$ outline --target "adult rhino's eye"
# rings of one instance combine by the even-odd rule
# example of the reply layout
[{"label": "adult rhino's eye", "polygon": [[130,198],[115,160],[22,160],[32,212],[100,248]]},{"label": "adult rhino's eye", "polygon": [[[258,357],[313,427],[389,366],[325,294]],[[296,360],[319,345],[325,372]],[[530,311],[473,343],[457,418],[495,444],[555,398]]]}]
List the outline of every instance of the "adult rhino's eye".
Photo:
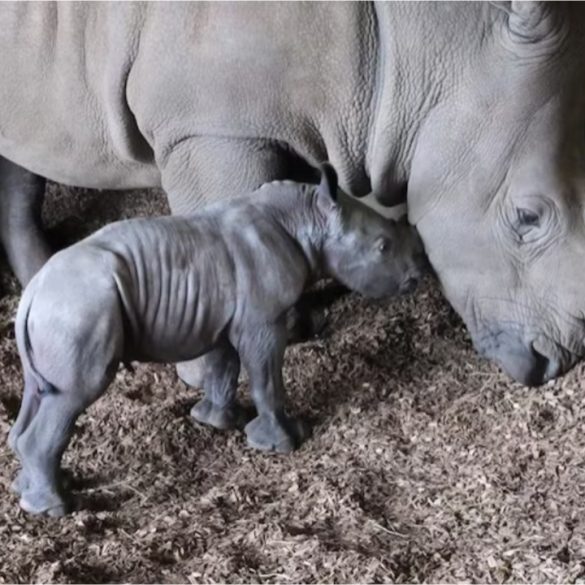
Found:
[{"label": "adult rhino's eye", "polygon": [[540,219],[539,215],[535,212],[525,208],[517,208],[517,212],[518,222],[520,225],[533,226],[538,226],[540,223]]},{"label": "adult rhino's eye", "polygon": [[535,211],[525,208],[518,207],[516,210],[516,219],[514,227],[518,235],[522,238],[531,230],[540,226],[540,215]]}]

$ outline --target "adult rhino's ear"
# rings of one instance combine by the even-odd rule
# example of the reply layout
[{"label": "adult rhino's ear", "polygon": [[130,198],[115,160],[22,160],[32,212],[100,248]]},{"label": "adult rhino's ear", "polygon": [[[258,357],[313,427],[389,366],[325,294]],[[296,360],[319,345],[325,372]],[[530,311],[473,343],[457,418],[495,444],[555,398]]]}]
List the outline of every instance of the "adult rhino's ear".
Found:
[{"label": "adult rhino's ear", "polygon": [[508,13],[508,27],[513,39],[520,43],[526,43],[533,44],[554,36],[559,32],[559,24],[561,16],[558,12],[564,9],[559,6],[553,6],[556,2],[546,2],[519,0],[511,1]]},{"label": "adult rhino's ear", "polygon": [[337,203],[338,191],[338,180],[336,171],[329,162],[323,162],[319,167],[321,174],[321,180],[319,186],[319,191],[325,196],[331,200],[334,204]]}]

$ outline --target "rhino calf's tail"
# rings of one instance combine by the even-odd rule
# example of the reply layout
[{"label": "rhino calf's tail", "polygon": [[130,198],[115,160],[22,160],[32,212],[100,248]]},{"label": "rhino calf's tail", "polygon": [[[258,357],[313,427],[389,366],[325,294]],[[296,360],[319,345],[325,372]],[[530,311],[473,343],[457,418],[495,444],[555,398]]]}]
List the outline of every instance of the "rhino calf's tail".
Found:
[{"label": "rhino calf's tail", "polygon": [[30,340],[28,325],[30,312],[36,289],[34,282],[25,289],[18,309],[15,324],[15,333],[17,345],[25,377],[25,386],[27,375],[36,385],[36,389],[39,394],[44,394],[56,389],[39,373],[34,364],[32,347]]},{"label": "rhino calf's tail", "polygon": [[[27,429],[39,408],[41,396],[55,390],[53,386],[37,371],[33,363],[32,350],[28,329],[28,321],[30,310],[34,296],[35,287],[33,283],[25,291],[18,308],[15,325],[15,334],[24,376],[24,392],[22,405],[17,418],[9,434],[8,441],[12,450],[18,455],[18,439]],[[18,491],[18,479],[14,488]]]}]

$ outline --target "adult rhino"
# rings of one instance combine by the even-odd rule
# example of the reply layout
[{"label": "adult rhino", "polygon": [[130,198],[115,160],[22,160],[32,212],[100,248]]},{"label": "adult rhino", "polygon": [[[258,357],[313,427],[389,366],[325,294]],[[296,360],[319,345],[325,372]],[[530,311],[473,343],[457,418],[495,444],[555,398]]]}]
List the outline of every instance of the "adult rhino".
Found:
[{"label": "adult rhino", "polygon": [[580,4],[501,3],[374,4],[361,3],[7,4],[0,5],[0,189],[2,241],[19,279],[25,283],[49,255],[38,223],[44,176],[71,185],[101,188],[164,187],[174,213],[190,212],[211,199],[244,192],[266,181],[308,174],[313,164],[328,158],[339,171],[341,187],[359,197],[371,191],[380,201],[392,205],[407,195],[410,220],[417,225],[447,298],[464,319],[479,350],[499,363],[514,379],[537,385],[566,371],[584,354],[584,299],[585,227],[583,215],[585,188],[584,7]]}]

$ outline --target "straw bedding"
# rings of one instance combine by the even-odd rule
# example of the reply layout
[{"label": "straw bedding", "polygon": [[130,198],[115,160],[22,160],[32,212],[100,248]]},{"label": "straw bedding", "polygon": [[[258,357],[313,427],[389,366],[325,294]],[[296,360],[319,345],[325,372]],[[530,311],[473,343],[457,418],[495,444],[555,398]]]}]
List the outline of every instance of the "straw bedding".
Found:
[{"label": "straw bedding", "polygon": [[[224,433],[201,427],[188,418],[189,409],[200,394],[179,382],[172,366],[139,365],[134,374],[122,369],[106,396],[81,417],[64,464],[75,476],[84,510],[64,519],[38,519],[23,514],[8,487],[17,465],[4,440],[0,446],[0,582],[278,582],[507,582],[576,582],[585,580],[585,532],[583,518],[585,482],[585,399],[581,366],[563,379],[539,389],[526,389],[512,382],[474,354],[464,328],[431,282],[412,297],[374,304],[352,295],[332,305],[324,337],[287,349],[285,375],[291,410],[309,418],[314,436],[293,456],[271,456],[247,449],[242,433]],[[63,245],[116,218],[166,212],[165,202],[158,192],[100,193],[49,185],[46,212],[56,245]],[[12,324],[20,290],[4,265],[1,270],[0,329],[0,432],[4,437],[16,415],[22,390]]]}]

